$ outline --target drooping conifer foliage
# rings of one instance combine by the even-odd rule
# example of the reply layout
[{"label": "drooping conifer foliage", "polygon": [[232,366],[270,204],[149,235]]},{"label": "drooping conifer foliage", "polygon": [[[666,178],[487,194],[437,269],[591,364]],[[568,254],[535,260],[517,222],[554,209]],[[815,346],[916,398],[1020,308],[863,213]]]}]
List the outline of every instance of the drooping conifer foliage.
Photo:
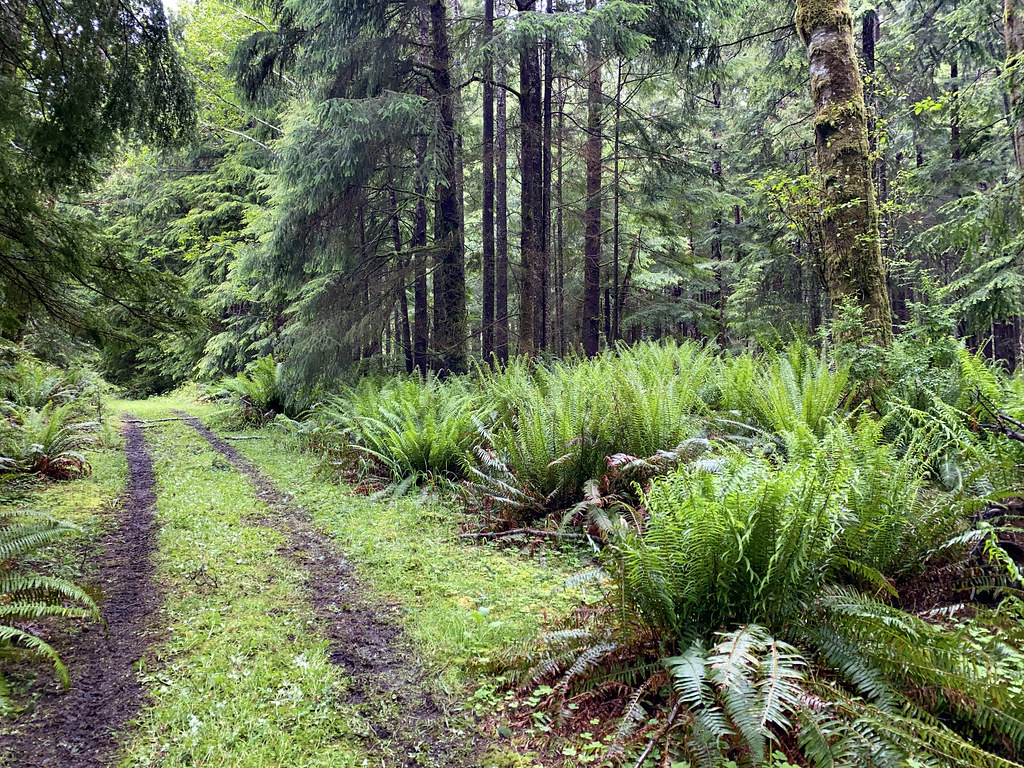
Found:
[{"label": "drooping conifer foliage", "polygon": [[42,314],[73,330],[113,329],[98,308],[118,305],[152,323],[164,320],[154,294],[162,287],[155,270],[145,263],[133,263],[116,244],[103,237],[95,221],[95,206],[79,195],[95,184],[122,140],[151,139],[165,144],[183,141],[188,135],[192,113],[192,92],[180,58],[171,41],[168,23],[160,2],[48,2],[44,0],[17,0],[4,4],[0,17],[0,169],[3,180],[0,204],[0,332],[6,338],[20,338]]}]

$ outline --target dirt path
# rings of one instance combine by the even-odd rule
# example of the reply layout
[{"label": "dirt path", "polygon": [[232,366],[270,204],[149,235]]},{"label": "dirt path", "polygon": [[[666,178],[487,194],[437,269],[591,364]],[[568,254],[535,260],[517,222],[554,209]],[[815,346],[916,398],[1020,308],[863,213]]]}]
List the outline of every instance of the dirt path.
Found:
[{"label": "dirt path", "polygon": [[425,675],[386,607],[372,601],[348,562],[335,550],[327,536],[315,529],[306,512],[278,490],[270,479],[232,446],[211,432],[199,419],[177,412],[219,452],[249,479],[257,495],[274,514],[256,523],[281,531],[287,542],[280,552],[308,574],[306,585],[317,622],[316,631],[329,641],[330,661],[341,666],[351,678],[349,703],[357,704],[380,745],[385,745],[394,755],[380,755],[389,768],[405,766],[467,766],[470,747],[449,725],[443,708],[424,684]]},{"label": "dirt path", "polygon": [[155,488],[154,471],[141,428],[130,424],[125,431],[129,475],[127,487],[120,499],[114,528],[99,545],[98,570],[92,581],[101,597],[101,614],[106,626],[91,626],[80,635],[57,647],[70,671],[72,686],[66,694],[57,682],[48,686],[31,713],[18,718],[0,737],[0,764],[16,768],[101,768],[110,764],[117,754],[116,733],[137,713],[144,693],[134,669],[153,635],[155,614],[160,598],[154,579],[155,528],[154,524]]}]

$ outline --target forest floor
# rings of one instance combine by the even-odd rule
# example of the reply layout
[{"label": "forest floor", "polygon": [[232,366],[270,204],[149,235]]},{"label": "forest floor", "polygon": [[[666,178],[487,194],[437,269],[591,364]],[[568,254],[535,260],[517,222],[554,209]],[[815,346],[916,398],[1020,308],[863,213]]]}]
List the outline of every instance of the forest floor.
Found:
[{"label": "forest floor", "polygon": [[57,644],[69,665],[73,687],[65,694],[42,664],[18,667],[10,677],[23,708],[0,724],[0,765],[23,767],[237,766],[241,768],[379,766],[533,766],[542,760],[528,750],[535,727],[509,729],[519,702],[492,672],[491,659],[519,639],[527,638],[568,608],[573,597],[556,590],[576,564],[572,556],[550,551],[530,557],[515,550],[459,541],[456,513],[436,498],[370,499],[319,474],[319,462],[268,432],[225,436],[207,428],[216,415],[210,407],[170,398],[118,405],[125,418],[125,446],[96,453],[94,478],[40,489],[13,503],[70,515],[84,530],[72,547],[51,557],[50,570],[82,580],[97,594],[106,627],[53,625],[37,628]]}]

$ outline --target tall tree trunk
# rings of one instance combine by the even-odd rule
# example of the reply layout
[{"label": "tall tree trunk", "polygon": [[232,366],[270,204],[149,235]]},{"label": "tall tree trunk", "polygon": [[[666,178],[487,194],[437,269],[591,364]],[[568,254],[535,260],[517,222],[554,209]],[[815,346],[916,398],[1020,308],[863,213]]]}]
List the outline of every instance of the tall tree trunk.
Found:
[{"label": "tall tree trunk", "polygon": [[[588,113],[587,136],[584,150],[586,169],[586,204],[584,214],[584,263],[581,338],[586,356],[595,356],[599,353],[600,315],[600,273],[601,239],[602,187],[601,63],[596,52],[596,43],[591,43],[586,60],[588,85],[587,100]],[[588,11],[594,8],[594,0],[587,0]]]},{"label": "tall tree trunk", "polygon": [[614,345],[620,338],[620,234],[620,146],[621,132],[620,128],[622,99],[622,65],[621,58],[617,60],[613,145],[613,216],[612,239],[613,256],[612,261],[612,276],[613,302],[611,316],[611,330],[607,342]]},{"label": "tall tree trunk", "polygon": [[[549,284],[551,253],[552,139],[552,92],[553,84],[552,45],[549,36],[545,35],[543,46],[543,76],[544,86],[542,108],[543,112],[542,141],[541,217],[540,230],[541,246],[537,269],[536,287],[538,292],[536,306],[534,330],[535,347],[539,350],[547,350],[548,344],[549,310],[548,303],[550,288]],[[551,0],[546,0],[546,13],[552,13]]]},{"label": "tall tree trunk", "polygon": [[461,228],[459,199],[460,181],[456,175],[460,165],[456,154],[455,93],[451,80],[451,55],[448,38],[446,5],[444,0],[430,0],[433,75],[437,93],[440,119],[439,145],[445,162],[445,174],[437,186],[437,214],[435,222],[435,250],[436,254],[435,299],[441,306],[435,305],[435,323],[436,345],[439,355],[439,370],[443,373],[461,373],[467,371],[466,341],[467,333],[465,267]]},{"label": "tall tree trunk", "polygon": [[[413,229],[410,247],[413,252],[414,286],[414,306],[413,349],[414,365],[422,375],[426,375],[428,368],[429,329],[428,302],[427,259],[426,253],[428,221],[425,184],[421,176],[416,183],[417,200],[414,215]],[[416,155],[421,174],[426,154],[426,139],[422,138],[417,141]]]},{"label": "tall tree trunk", "polygon": [[402,243],[396,193],[392,184],[389,194],[392,218],[392,234],[396,260],[400,260],[400,277],[398,291],[399,304],[396,308],[396,322],[395,333],[396,343],[401,343],[406,373],[411,374],[414,368],[414,359],[411,338],[409,310],[406,288],[406,278],[409,266],[408,257],[401,257]]},{"label": "tall tree trunk", "polygon": [[848,0],[798,0],[795,20],[797,31],[807,48],[812,94],[816,112],[814,123],[818,168],[823,177],[825,198],[830,210],[824,223],[825,240],[824,270],[831,299],[835,308],[848,301],[862,307],[864,321],[877,342],[887,347],[892,341],[892,319],[886,272],[879,241],[878,214],[870,171],[870,156],[863,86],[853,42],[852,17]]},{"label": "tall tree trunk", "polygon": [[[717,209],[712,224],[711,261],[715,265],[717,280],[718,322],[718,331],[719,343],[724,347],[728,345],[726,314],[727,292],[725,277],[726,269],[723,256],[723,243],[724,211]],[[722,149],[720,140],[723,129],[721,114],[721,86],[717,81],[713,87],[713,104],[715,115],[712,131],[713,150],[711,174],[721,189],[723,178]]]},{"label": "tall tree trunk", "polygon": [[954,163],[959,162],[962,158],[962,148],[960,132],[959,77],[957,54],[954,50],[950,63],[950,97],[949,101],[950,127],[950,144],[951,158]]},{"label": "tall tree trunk", "polygon": [[[537,298],[537,266],[542,256],[542,144],[543,121],[539,46],[536,40],[522,41],[520,53],[521,202],[521,250],[518,353],[531,358],[535,352],[534,333],[534,317]],[[534,9],[534,0],[517,0],[517,8],[521,14]]]},{"label": "tall tree trunk", "polygon": [[[494,298],[495,266],[494,217],[494,104],[493,63],[492,52],[488,50],[485,57],[483,92],[483,136],[482,159],[483,166],[482,199],[482,356],[485,362],[491,364],[494,351],[494,327],[495,305]],[[490,44],[493,34],[494,0],[484,0],[484,35],[486,43]]]},{"label": "tall tree trunk", "polygon": [[505,75],[506,71],[505,61],[502,56],[498,61],[496,69],[495,160],[496,167],[495,182],[495,261],[495,324],[494,345],[497,358],[502,364],[508,360],[509,351],[508,278],[508,234],[507,225],[508,217],[507,194],[507,136]]},{"label": "tall tree trunk", "polygon": [[564,356],[567,352],[564,291],[564,254],[563,231],[563,156],[565,93],[560,87],[560,96],[556,137],[557,165],[555,195],[555,220],[556,224],[555,239],[555,308],[558,344],[557,351],[560,356]]},{"label": "tall tree trunk", "polygon": [[[1019,0],[1005,0],[1004,29],[1007,53],[1006,66],[1010,106],[1013,148],[1017,169],[1024,180],[1024,19]],[[1021,201],[1024,206],[1024,181],[1021,182]]]}]

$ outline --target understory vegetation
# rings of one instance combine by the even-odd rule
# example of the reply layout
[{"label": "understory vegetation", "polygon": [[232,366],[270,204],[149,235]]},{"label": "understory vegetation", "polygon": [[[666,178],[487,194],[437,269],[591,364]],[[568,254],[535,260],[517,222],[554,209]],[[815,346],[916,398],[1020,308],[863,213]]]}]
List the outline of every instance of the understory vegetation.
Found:
[{"label": "understory vegetation", "polygon": [[[755,354],[725,355],[695,343],[642,344],[594,358],[530,365],[521,361],[459,377],[367,380],[318,402],[297,420],[279,413],[272,426],[319,459],[327,474],[342,473],[374,491],[398,496],[431,492],[462,502],[462,526],[483,539],[581,539],[592,553],[593,565],[567,581],[587,596],[565,619],[514,643],[491,661],[546,720],[551,733],[597,733],[601,761],[671,760],[684,765],[963,765],[1017,764],[1024,742],[1019,536],[1024,388],[1020,375],[1008,375],[953,340],[940,338],[897,341],[867,379],[857,365],[805,342]],[[236,396],[229,411],[244,419],[246,402]]]},{"label": "understory vegetation", "polygon": [[[37,551],[59,549],[79,527],[29,505],[47,482],[85,478],[93,471],[84,450],[98,444],[106,390],[100,378],[86,371],[64,371],[5,346],[0,349],[0,544],[0,660],[28,657],[46,658],[52,663],[60,680],[66,687],[72,681],[55,648],[38,635],[39,622],[74,619],[99,620],[98,608],[92,596],[73,581],[76,574],[62,575],[53,571],[53,563],[36,559]],[[0,710],[5,710],[13,703],[0,669]]]}]

